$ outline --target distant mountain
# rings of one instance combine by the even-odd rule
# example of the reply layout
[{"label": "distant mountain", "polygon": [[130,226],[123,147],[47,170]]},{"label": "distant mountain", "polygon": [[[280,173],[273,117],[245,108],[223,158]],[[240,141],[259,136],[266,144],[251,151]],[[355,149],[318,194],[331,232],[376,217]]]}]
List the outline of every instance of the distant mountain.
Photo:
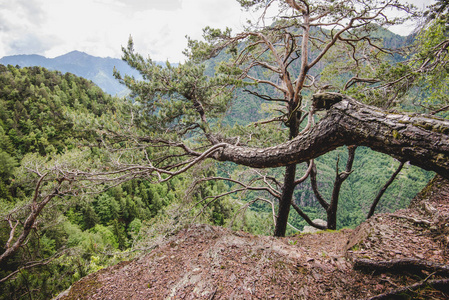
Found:
[{"label": "distant mountain", "polygon": [[133,75],[140,79],[139,73],[130,67],[122,60],[113,58],[104,58],[92,56],[83,52],[77,51],[72,52],[53,58],[48,58],[38,55],[22,55],[6,56],[0,59],[0,64],[7,65],[17,65],[21,67],[39,66],[51,70],[57,70],[63,73],[69,72],[92,81],[106,92],[112,95],[125,96],[128,92],[127,88],[116,80],[113,75],[113,68],[115,67],[123,74]]}]

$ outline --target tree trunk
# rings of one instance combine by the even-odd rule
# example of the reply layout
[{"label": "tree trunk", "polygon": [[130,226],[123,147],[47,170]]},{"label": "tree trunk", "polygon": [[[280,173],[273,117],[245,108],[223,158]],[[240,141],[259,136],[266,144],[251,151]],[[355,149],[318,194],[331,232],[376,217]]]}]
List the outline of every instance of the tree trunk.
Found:
[{"label": "tree trunk", "polygon": [[284,178],[284,182],[281,197],[279,201],[279,207],[277,219],[274,234],[277,237],[281,237],[285,236],[291,203],[295,186],[294,182],[296,173],[296,164],[294,164],[286,167]]},{"label": "tree trunk", "polygon": [[341,173],[339,172],[338,161],[336,167],[336,177],[333,188],[331,201],[330,204],[326,210],[327,212],[327,228],[332,230],[336,230],[337,224],[337,218],[338,202],[339,200],[341,187],[344,181],[348,178],[352,171],[352,168],[355,157],[356,146],[348,146],[348,158],[346,166],[345,171]]},{"label": "tree trunk", "polygon": [[[274,236],[279,237],[285,237],[290,208],[292,201],[293,194],[295,187],[296,168],[296,164],[286,166],[285,170],[283,187],[282,188],[282,193],[279,202],[278,216],[277,216],[275,229]],[[289,140],[291,140],[297,136],[299,131],[299,123],[300,115],[294,110],[298,104],[293,101],[292,102],[289,108],[289,112],[290,118],[288,126],[289,126]]]}]

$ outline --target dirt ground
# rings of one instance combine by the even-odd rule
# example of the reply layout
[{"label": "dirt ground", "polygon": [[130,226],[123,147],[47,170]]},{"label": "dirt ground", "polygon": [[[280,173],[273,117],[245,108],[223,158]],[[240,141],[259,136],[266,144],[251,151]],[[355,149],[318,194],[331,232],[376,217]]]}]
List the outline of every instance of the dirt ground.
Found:
[{"label": "dirt ground", "polygon": [[[412,204],[412,208],[389,214],[377,214],[354,230],[326,231],[283,238],[256,236],[243,232],[235,232],[224,228],[205,225],[192,225],[171,236],[149,253],[137,259],[107,268],[83,278],[57,299],[367,299],[408,286],[441,278],[434,272],[423,271],[418,273],[401,270],[379,271],[364,271],[354,270],[354,262],[358,259],[367,259],[377,261],[388,261],[400,259],[410,259],[447,265],[449,257],[448,247],[449,189],[447,182],[439,180],[432,189],[425,190]],[[400,298],[396,295],[382,299],[448,299],[449,295],[428,287],[424,284],[418,290],[409,290]]]}]

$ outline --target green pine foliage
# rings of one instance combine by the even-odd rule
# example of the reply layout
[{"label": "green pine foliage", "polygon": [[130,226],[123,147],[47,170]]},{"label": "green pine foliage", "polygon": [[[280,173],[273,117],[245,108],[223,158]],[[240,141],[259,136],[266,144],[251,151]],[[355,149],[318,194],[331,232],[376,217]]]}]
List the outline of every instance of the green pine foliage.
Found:
[{"label": "green pine foliage", "polygon": [[75,111],[79,113],[89,112],[99,117],[104,113],[115,113],[112,97],[104,93],[93,83],[69,73],[63,75],[56,71],[49,71],[40,67],[19,68],[0,65],[0,83],[2,87],[0,91],[0,105],[1,109],[0,122],[2,129],[8,136],[17,153],[18,158],[29,152],[37,152],[42,155],[60,152],[73,143],[70,139],[77,138],[85,138],[85,136],[80,136],[78,131],[73,130],[73,124],[66,116],[69,111]]}]

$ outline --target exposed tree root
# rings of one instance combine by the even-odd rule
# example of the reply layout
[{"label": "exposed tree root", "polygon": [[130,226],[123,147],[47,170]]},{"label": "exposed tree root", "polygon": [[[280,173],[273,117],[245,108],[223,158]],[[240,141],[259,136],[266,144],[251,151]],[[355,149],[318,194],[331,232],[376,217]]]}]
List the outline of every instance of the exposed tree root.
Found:
[{"label": "exposed tree root", "polygon": [[398,296],[427,287],[431,287],[442,292],[447,293],[449,292],[449,278],[444,279],[430,280],[424,280],[419,282],[412,285],[406,286],[389,292],[377,295],[373,297],[367,299],[367,300],[390,299],[397,299]]},{"label": "exposed tree root", "polygon": [[396,299],[396,297],[418,290],[422,288],[430,287],[445,293],[449,293],[449,278],[437,279],[429,280],[429,277],[435,275],[449,276],[449,265],[442,264],[424,260],[405,258],[407,259],[397,259],[386,261],[378,261],[367,259],[356,259],[354,262],[354,269],[369,272],[377,271],[380,272],[390,272],[399,273],[403,272],[416,273],[420,273],[423,271],[431,272],[432,274],[425,279],[417,283],[396,289],[389,292],[377,295],[367,299],[369,300],[386,299]]},{"label": "exposed tree root", "polygon": [[449,275],[449,265],[442,264],[418,259],[406,258],[404,259],[397,259],[386,261],[378,261],[367,259],[356,259],[354,262],[354,269],[357,270],[372,272],[370,271],[389,272],[402,272],[419,273],[423,271],[426,271],[441,275]]}]

